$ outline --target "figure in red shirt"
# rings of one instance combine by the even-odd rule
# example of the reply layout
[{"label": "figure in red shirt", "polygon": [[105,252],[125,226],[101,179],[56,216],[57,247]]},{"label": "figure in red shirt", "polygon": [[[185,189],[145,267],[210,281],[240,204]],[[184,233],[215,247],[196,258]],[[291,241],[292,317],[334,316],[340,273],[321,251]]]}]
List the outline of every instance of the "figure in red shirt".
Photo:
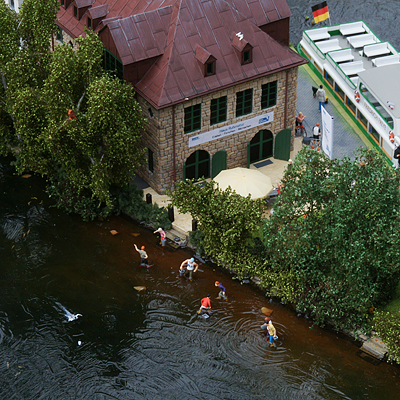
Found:
[{"label": "figure in red shirt", "polygon": [[211,305],[210,296],[212,295],[208,294],[207,297],[201,299],[201,306],[198,312],[198,314],[202,315],[203,314],[207,314],[208,316],[208,311],[211,310]]}]

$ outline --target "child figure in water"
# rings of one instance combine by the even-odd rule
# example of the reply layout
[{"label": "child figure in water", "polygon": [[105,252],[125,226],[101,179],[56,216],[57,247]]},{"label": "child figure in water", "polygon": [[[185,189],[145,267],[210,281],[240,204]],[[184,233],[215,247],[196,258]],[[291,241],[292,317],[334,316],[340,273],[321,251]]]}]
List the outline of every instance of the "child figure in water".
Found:
[{"label": "child figure in water", "polygon": [[215,286],[218,287],[220,291],[219,292],[217,299],[221,299],[227,301],[226,290],[224,286],[219,281],[215,281]]}]

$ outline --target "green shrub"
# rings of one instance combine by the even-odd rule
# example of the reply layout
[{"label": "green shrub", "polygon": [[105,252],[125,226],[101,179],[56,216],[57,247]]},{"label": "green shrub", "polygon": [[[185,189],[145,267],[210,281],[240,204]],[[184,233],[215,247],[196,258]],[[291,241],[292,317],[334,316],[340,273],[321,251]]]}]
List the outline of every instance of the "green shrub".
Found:
[{"label": "green shrub", "polygon": [[372,324],[373,328],[384,342],[388,348],[389,352],[389,361],[392,362],[400,363],[400,311],[392,312],[382,311],[380,312],[375,312]]}]

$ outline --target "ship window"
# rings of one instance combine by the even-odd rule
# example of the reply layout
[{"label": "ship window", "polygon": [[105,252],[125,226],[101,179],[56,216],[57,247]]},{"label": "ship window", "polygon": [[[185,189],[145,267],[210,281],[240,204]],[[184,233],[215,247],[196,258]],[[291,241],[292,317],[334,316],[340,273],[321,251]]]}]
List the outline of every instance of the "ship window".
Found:
[{"label": "ship window", "polygon": [[364,127],[367,128],[368,122],[368,121],[364,115],[359,111],[358,110],[358,114],[357,117]]},{"label": "ship window", "polygon": [[355,115],[356,111],[356,107],[348,97],[346,97],[346,104],[347,106],[354,115]]},{"label": "ship window", "polygon": [[379,136],[380,136],[379,134],[371,124],[369,126],[369,132],[374,139],[379,143]]},{"label": "ship window", "polygon": [[344,91],[342,90],[340,86],[336,83],[335,86],[335,90],[336,92],[343,101],[344,101],[345,97]]},{"label": "ship window", "polygon": [[333,87],[334,82],[332,77],[325,71],[324,72],[325,80],[328,82],[331,87]]}]

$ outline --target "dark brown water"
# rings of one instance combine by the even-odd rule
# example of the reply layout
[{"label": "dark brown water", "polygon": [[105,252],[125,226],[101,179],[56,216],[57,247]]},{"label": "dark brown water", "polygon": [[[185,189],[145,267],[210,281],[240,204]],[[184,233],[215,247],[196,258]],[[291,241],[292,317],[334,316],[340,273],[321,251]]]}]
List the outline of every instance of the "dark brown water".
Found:
[{"label": "dark brown water", "polygon": [[[191,283],[178,276],[179,263],[190,255],[183,250],[170,251],[159,248],[154,235],[143,227],[120,218],[86,223],[49,207],[50,203],[41,190],[42,183],[34,178],[25,179],[13,176],[4,162],[0,166],[0,399],[180,399],[399,399],[400,370],[385,364],[373,366],[355,355],[358,347],[329,332],[317,328],[310,330],[310,323],[294,314],[282,305],[271,303],[259,290],[241,284],[211,265],[202,265]],[[397,0],[380,1],[330,0],[328,4],[333,24],[362,18],[382,40],[389,40],[400,51],[400,32],[397,26],[400,5]],[[312,26],[303,19],[305,15],[311,16],[311,8],[317,1],[287,0],[292,11],[291,40],[296,44],[300,39],[302,30]],[[269,349],[260,329],[263,318],[260,309],[264,306],[274,309],[273,317],[279,336],[276,348]],[[202,320],[197,315],[200,298],[212,293],[213,314],[209,320]],[[148,271],[139,268],[139,257],[132,244],[145,244],[154,267]],[[213,284],[217,279],[227,287],[229,302],[215,301],[217,291]],[[83,314],[76,321],[68,322],[60,305],[72,313]],[[132,287],[144,285],[147,289],[140,293]],[[113,228],[119,232],[115,237],[109,233]]]},{"label": "dark brown water", "polygon": [[[13,176],[3,163],[0,178],[0,399],[310,399],[398,399],[400,370],[385,364],[374,366],[356,356],[357,347],[349,342],[319,328],[310,330],[310,323],[278,304],[272,303],[257,289],[241,284],[219,269],[203,263],[192,283],[178,276],[178,266],[190,254],[181,249],[175,251],[160,248],[152,231],[121,218],[86,223],[51,208],[41,189],[42,183],[34,177],[27,179]],[[279,336],[276,348],[269,349],[260,329],[263,318],[260,309],[264,306],[274,309],[273,317]],[[132,244],[145,244],[154,267],[147,271],[139,268],[139,257]],[[197,314],[201,298],[212,293],[213,312],[209,320],[200,319]],[[224,283],[229,297],[229,302],[216,301],[217,291],[213,284],[216,279]],[[83,314],[76,321],[68,322],[61,306],[72,313]],[[146,285],[146,291],[138,292],[132,287]],[[112,228],[120,232],[115,236],[111,235]]]}]

